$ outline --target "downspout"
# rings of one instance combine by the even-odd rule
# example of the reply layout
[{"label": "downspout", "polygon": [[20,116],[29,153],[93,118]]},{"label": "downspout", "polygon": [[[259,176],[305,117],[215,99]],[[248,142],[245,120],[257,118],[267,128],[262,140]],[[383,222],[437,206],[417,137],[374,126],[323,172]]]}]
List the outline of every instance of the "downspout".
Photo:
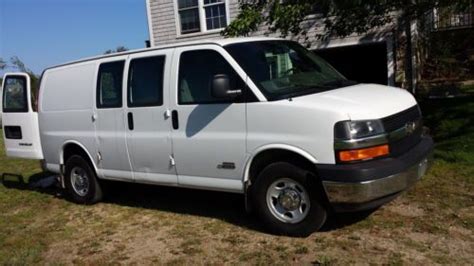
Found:
[{"label": "downspout", "polygon": [[155,43],[153,31],[152,17],[151,10],[151,2],[149,2],[153,0],[145,0],[146,4],[147,19],[149,35],[150,46],[153,47],[155,46]]}]

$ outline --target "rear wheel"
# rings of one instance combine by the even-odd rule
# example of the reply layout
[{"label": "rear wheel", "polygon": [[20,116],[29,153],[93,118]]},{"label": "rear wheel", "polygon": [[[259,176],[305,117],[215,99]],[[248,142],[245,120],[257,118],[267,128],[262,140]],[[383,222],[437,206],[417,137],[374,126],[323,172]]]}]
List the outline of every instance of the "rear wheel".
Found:
[{"label": "rear wheel", "polygon": [[66,188],[70,197],[72,201],[82,204],[92,204],[97,202],[101,200],[103,195],[102,190],[98,181],[95,173],[88,162],[81,157],[82,156],[74,155],[68,159],[66,163],[65,182]]},{"label": "rear wheel", "polygon": [[251,192],[254,206],[258,216],[265,224],[268,229],[273,233],[294,236],[306,236],[321,228],[326,220],[327,213],[321,202],[322,197],[318,193],[317,184],[314,176],[309,175],[309,172],[294,165],[286,162],[278,162],[269,165],[260,173]]}]

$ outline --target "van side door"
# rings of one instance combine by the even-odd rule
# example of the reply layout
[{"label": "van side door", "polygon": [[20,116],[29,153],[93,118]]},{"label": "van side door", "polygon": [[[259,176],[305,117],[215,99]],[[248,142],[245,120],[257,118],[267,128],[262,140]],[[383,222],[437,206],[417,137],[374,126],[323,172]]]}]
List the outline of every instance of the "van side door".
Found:
[{"label": "van side door", "polygon": [[177,185],[177,175],[171,157],[172,151],[170,118],[167,111],[169,103],[169,78],[171,74],[172,49],[168,49],[130,55],[127,65],[128,72],[127,79],[127,92],[125,113],[127,128],[127,145],[132,166],[134,178],[137,182]]},{"label": "van side door", "polygon": [[43,155],[39,132],[38,113],[33,110],[32,95],[29,75],[25,73],[8,73],[4,75],[2,87],[2,119],[4,143],[7,156],[31,159],[43,159]]},{"label": "van side door", "polygon": [[133,180],[130,161],[128,155],[126,139],[126,128],[124,116],[123,96],[124,85],[126,78],[124,73],[127,56],[113,57],[107,58],[98,62],[97,73],[94,115],[92,119],[94,123],[97,148],[98,173],[99,177],[108,179],[127,180]]},{"label": "van side door", "polygon": [[[183,186],[239,192],[243,190],[242,179],[246,158],[246,102],[256,99],[246,87],[246,74],[240,69],[236,70],[234,67],[235,61],[226,53],[222,47],[215,45],[202,45],[200,46],[176,48],[174,56],[174,63],[172,73],[177,73],[174,77],[171,96],[173,150],[178,176],[178,183]],[[224,100],[214,97],[211,91],[211,85],[214,77],[222,74],[227,75],[234,89],[243,91],[243,95],[231,100]],[[232,65],[229,60],[234,62]]]}]

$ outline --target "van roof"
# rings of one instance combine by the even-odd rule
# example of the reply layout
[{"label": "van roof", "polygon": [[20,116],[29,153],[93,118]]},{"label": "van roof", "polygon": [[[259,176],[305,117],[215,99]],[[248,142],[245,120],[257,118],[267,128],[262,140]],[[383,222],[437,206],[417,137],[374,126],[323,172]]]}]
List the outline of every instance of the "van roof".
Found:
[{"label": "van roof", "polygon": [[217,39],[199,40],[189,41],[163,45],[147,48],[131,50],[126,51],[117,53],[110,54],[91,57],[81,59],[53,66],[46,69],[44,71],[69,65],[90,61],[123,55],[133,54],[138,53],[157,50],[187,46],[207,44],[212,44],[221,46],[225,46],[231,44],[249,42],[259,41],[278,40],[286,40],[281,38],[265,37],[241,37],[237,38],[225,38]]}]

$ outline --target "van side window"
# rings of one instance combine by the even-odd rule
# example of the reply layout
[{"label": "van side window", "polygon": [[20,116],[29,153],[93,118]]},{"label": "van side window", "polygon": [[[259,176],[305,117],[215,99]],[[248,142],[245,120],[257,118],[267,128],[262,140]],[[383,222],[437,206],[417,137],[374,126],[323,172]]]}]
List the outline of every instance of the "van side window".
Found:
[{"label": "van side window", "polygon": [[143,58],[137,59],[133,59],[130,64],[128,82],[128,106],[131,107],[160,106],[163,104],[163,83],[165,56],[159,56],[155,57]]},{"label": "van side window", "polygon": [[113,108],[122,107],[122,86],[124,65],[124,61],[117,61],[119,62],[104,63],[100,65],[97,83],[97,108]]},{"label": "van side window", "polygon": [[[224,103],[228,103],[232,102],[237,103],[245,102],[245,94],[246,87],[245,83],[221,54],[213,50],[197,50],[195,51],[189,51],[181,53],[179,71],[178,94],[178,102],[183,105],[190,104],[201,104]],[[216,98],[212,96],[211,89],[212,79],[217,74],[226,74],[229,76],[232,90],[240,89],[245,92],[243,95],[230,101]]]},{"label": "van side window", "polygon": [[9,76],[5,79],[4,84],[3,107],[3,112],[7,113],[10,112],[28,112],[27,89],[27,81],[25,77],[21,76]]}]

